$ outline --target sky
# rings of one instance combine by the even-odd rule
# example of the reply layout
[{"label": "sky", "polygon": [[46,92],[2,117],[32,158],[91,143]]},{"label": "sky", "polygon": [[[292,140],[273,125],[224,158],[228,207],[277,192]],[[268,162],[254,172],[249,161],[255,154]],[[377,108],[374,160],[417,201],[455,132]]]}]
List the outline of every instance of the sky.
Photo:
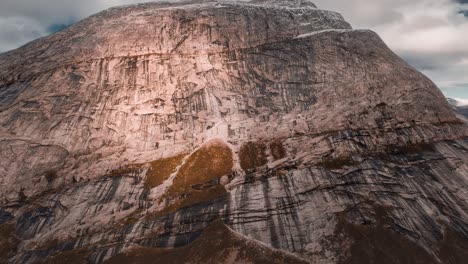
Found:
[{"label": "sky", "polygon": [[[412,65],[433,80],[446,95],[455,98],[468,99],[468,0],[314,0],[318,7],[339,12],[357,29],[372,29],[378,33],[390,48]],[[149,2],[147,0],[0,0],[0,52],[4,52],[18,47],[34,39],[53,33],[90,15],[112,6],[142,2]]]}]

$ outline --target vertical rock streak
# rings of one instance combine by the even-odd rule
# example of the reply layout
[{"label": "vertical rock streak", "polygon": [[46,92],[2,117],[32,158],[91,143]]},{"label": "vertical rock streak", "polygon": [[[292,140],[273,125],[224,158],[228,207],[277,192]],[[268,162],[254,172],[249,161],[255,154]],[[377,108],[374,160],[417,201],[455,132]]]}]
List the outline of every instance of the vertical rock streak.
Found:
[{"label": "vertical rock streak", "polygon": [[[337,263],[399,262],[456,263],[466,257],[468,236],[467,194],[468,184],[468,130],[465,122],[456,116],[434,84],[395,55],[374,32],[354,29],[338,14],[318,9],[310,1],[213,1],[196,0],[145,4],[113,8],[88,18],[65,30],[0,56],[0,234],[0,263],[62,262],[71,257],[83,262],[96,263],[129,258],[138,247],[156,247],[139,251],[163,259],[173,253],[200,263],[214,261],[196,250],[221,234],[227,248],[237,248],[219,253],[219,262],[269,261],[258,256],[258,249],[286,262]],[[245,252],[245,244],[253,249]],[[218,222],[221,218],[228,229]]]}]

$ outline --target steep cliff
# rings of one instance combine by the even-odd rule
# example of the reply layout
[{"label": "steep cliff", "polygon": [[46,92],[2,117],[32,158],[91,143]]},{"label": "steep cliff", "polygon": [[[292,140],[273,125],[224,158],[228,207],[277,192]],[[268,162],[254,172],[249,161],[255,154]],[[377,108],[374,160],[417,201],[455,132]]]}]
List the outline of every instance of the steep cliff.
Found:
[{"label": "steep cliff", "polygon": [[321,10],[309,1],[276,0],[214,1],[193,0],[143,4],[113,8],[90,17],[58,33],[33,42],[0,56],[0,258],[6,263],[64,262],[91,263],[179,259],[195,263],[217,262],[366,263],[457,263],[468,256],[468,127],[454,113],[441,93],[433,83],[394,54],[374,32],[354,29],[337,13]]}]

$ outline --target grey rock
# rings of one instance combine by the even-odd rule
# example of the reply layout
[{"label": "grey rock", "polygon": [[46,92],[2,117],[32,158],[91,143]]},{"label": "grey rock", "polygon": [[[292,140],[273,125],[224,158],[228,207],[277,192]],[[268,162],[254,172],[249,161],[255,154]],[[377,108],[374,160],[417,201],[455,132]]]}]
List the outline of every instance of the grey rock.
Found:
[{"label": "grey rock", "polygon": [[[203,1],[199,0],[143,4],[113,8],[90,17],[60,32],[0,55],[0,223],[15,223],[18,249],[3,259],[4,263],[32,263],[76,252],[89,263],[100,263],[139,247],[175,248],[194,243],[209,223],[221,218],[227,226],[244,240],[251,240],[312,263],[338,263],[356,261],[355,247],[368,250],[359,263],[373,262],[370,256],[379,256],[380,246],[398,261],[414,262],[417,257],[437,263],[448,263],[444,248],[453,245],[453,259],[464,255],[468,239],[468,127],[452,110],[442,94],[432,82],[393,53],[373,31],[353,29],[339,14],[318,9],[310,1]],[[373,247],[365,247],[358,234],[388,236],[389,246],[373,240]],[[210,152],[221,146],[231,149],[232,160]],[[169,162],[170,158],[181,154],[182,158]],[[232,172],[217,175],[220,169]],[[160,181],[151,186],[152,177]]]}]

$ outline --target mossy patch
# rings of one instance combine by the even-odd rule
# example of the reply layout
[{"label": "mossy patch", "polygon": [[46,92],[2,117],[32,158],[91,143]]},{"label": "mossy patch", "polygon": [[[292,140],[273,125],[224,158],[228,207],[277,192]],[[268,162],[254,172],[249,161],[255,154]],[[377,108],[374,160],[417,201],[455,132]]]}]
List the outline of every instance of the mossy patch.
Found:
[{"label": "mossy patch", "polygon": [[[433,144],[425,143],[411,143],[404,145],[398,145],[388,146],[382,151],[371,152],[362,154],[362,157],[367,158],[371,158],[383,160],[391,160],[393,161],[395,157],[402,156],[420,155],[429,153],[433,153],[437,151]],[[343,169],[344,167],[355,166],[360,163],[354,159],[350,156],[345,156],[332,159],[326,159],[316,165],[325,168],[329,170],[334,170]]]},{"label": "mossy patch", "polygon": [[239,152],[239,156],[241,168],[245,171],[248,171],[253,169],[264,165],[267,163],[266,146],[263,142],[245,142],[241,147]]},{"label": "mossy patch", "polygon": [[133,164],[131,165],[127,165],[113,170],[105,176],[109,177],[112,177],[128,175],[138,173],[142,168],[142,164]]},{"label": "mossy patch", "polygon": [[147,173],[146,177],[145,188],[151,189],[158,186],[168,179],[172,173],[174,173],[177,167],[181,162],[186,155],[187,154],[181,154],[176,156],[168,158],[157,160],[150,163],[151,166]]},{"label": "mossy patch", "polygon": [[8,259],[9,256],[13,255],[16,251],[20,241],[16,236],[15,234],[16,230],[14,225],[12,224],[2,224],[4,225],[0,225],[0,260],[4,260]]},{"label": "mossy patch", "polygon": [[338,170],[343,168],[346,167],[357,165],[357,162],[355,161],[350,157],[342,157],[334,159],[326,160],[325,160],[316,165],[330,170]]},{"label": "mossy patch", "polygon": [[426,152],[432,152],[436,151],[434,145],[426,143],[418,143],[416,144],[409,144],[402,146],[391,146],[387,147],[386,152],[387,153],[393,155],[401,155],[416,154],[420,154]]},{"label": "mossy patch", "polygon": [[162,198],[172,202],[164,209],[164,213],[168,213],[187,206],[194,204],[211,200],[226,193],[225,188],[219,183],[222,176],[231,174],[233,166],[233,155],[231,149],[222,140],[213,140],[208,142],[195,152],[189,156],[179,170],[172,184]]},{"label": "mossy patch", "polygon": [[345,237],[351,242],[350,246],[345,250],[338,263],[345,264],[364,264],[379,263],[386,264],[403,263],[426,264],[437,263],[437,261],[426,251],[421,247],[401,234],[390,229],[389,225],[388,212],[389,208],[377,205],[372,205],[374,210],[376,223],[357,224],[348,222],[346,212],[339,215],[338,222],[335,233],[333,237],[337,239]]},{"label": "mossy patch", "polygon": [[220,140],[213,140],[208,142],[198,150],[192,154],[182,166],[178,172],[175,183],[183,183],[184,186],[203,183],[219,178],[232,172],[233,162],[232,151],[225,143]]},{"label": "mossy patch", "polygon": [[49,239],[43,244],[38,247],[37,250],[47,250],[52,249],[57,247],[61,244],[65,242],[55,238],[51,238],[53,239]]},{"label": "mossy patch", "polygon": [[51,256],[41,261],[36,262],[35,264],[64,264],[62,263],[71,264],[84,264],[89,263],[87,259],[90,254],[90,252],[83,248],[79,248],[81,249],[77,249],[66,251],[61,252],[53,256]]},{"label": "mossy patch", "polygon": [[466,263],[468,259],[468,238],[463,237],[456,232],[448,228],[445,233],[442,241],[439,242],[438,255],[441,260],[445,263],[449,264]]},{"label": "mossy patch", "polygon": [[281,141],[279,140],[275,140],[277,141],[274,141],[269,144],[270,150],[272,156],[275,161],[281,159],[285,158],[287,155],[287,153]]}]

